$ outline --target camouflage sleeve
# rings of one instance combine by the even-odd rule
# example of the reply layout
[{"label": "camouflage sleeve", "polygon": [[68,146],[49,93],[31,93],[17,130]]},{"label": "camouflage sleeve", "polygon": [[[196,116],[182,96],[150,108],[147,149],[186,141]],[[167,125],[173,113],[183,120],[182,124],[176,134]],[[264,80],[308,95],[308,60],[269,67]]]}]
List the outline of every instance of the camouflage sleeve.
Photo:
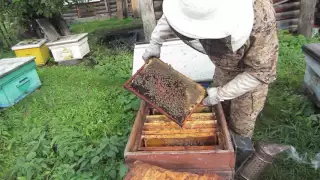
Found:
[{"label": "camouflage sleeve", "polygon": [[270,1],[260,0],[255,0],[255,23],[250,38],[250,44],[248,49],[244,58],[245,71],[259,80],[264,83],[270,83],[276,79],[276,66],[278,58],[278,39],[277,34],[276,21],[274,9]]}]

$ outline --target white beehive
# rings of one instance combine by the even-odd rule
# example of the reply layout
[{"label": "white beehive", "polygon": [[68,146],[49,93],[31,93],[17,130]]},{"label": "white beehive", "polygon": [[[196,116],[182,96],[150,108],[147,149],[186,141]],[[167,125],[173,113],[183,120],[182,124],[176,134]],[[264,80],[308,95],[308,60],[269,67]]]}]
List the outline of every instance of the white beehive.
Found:
[{"label": "white beehive", "polygon": [[90,50],[88,42],[88,33],[81,33],[83,34],[78,34],[66,36],[61,37],[57,40],[46,44],[49,48],[51,51],[55,61],[57,62],[61,62],[71,60],[79,60],[83,58],[84,56],[90,52]]}]

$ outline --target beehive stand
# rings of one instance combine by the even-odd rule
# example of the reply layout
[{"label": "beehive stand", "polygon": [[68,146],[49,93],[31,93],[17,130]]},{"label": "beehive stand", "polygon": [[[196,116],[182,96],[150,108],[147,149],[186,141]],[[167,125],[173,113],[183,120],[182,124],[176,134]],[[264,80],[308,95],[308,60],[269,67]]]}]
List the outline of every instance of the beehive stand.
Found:
[{"label": "beehive stand", "polygon": [[175,70],[167,64],[158,59],[154,58],[150,60],[150,62],[142,67],[125,85],[125,87],[147,102],[162,113],[175,122],[179,125],[182,126],[187,118],[188,118],[196,107],[197,107],[204,97],[206,92],[204,88],[201,85],[194,82],[190,79]]},{"label": "beehive stand", "polygon": [[144,102],[142,102],[139,110],[124,153],[126,163],[130,168],[136,160],[139,160],[160,167],[177,171],[199,173],[216,173],[228,179],[233,179],[235,161],[234,150],[232,145],[230,136],[222,109],[221,105],[215,106],[213,111],[209,111],[206,107],[198,107],[186,122],[181,127],[171,121],[165,116],[158,111],[152,108]]}]

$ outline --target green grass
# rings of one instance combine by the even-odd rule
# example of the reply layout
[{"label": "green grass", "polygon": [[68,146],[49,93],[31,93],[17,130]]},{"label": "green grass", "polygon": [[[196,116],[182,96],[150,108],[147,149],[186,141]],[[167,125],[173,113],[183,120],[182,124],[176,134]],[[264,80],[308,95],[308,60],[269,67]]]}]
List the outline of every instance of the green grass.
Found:
[{"label": "green grass", "polygon": [[15,57],[14,52],[13,51],[9,51],[1,49],[0,50],[0,58],[6,58]]},{"label": "green grass", "polygon": [[96,31],[106,31],[113,30],[121,28],[128,28],[134,26],[142,26],[140,20],[136,20],[131,18],[126,18],[128,19],[116,20],[118,19],[101,20],[83,23],[75,23],[71,25],[71,31],[74,33],[92,33]]},{"label": "green grass", "polygon": [[[119,179],[125,171],[123,164],[123,150],[140,101],[132,94],[125,90],[122,86],[130,76],[131,70],[132,53],[125,51],[112,51],[96,45],[91,45],[93,51],[86,60],[87,64],[98,63],[90,66],[81,65],[68,67],[62,66],[50,66],[38,68],[39,75],[43,84],[41,89],[28,96],[13,107],[0,112],[0,178],[9,177],[22,179]],[[294,145],[300,153],[307,152],[311,159],[315,153],[320,152],[320,124],[318,112],[303,93],[302,87],[305,65],[301,48],[302,44],[313,41],[318,39],[309,40],[280,32],[280,56],[278,68],[278,80],[272,84],[270,90],[265,108],[258,121],[254,139]],[[298,164],[284,156],[277,160],[273,166],[264,174],[264,179],[289,179],[293,180],[308,179],[319,179],[320,172],[305,164]]]},{"label": "green grass", "polygon": [[[95,178],[106,179],[115,178],[122,164],[122,154],[129,130],[134,118],[135,112],[139,104],[137,98],[122,87],[124,83],[130,76],[132,54],[125,51],[114,54],[108,52],[102,47],[93,47],[92,57],[100,63],[94,67],[82,66],[74,66],[70,67],[56,66],[38,68],[39,75],[43,84],[40,90],[36,91],[13,107],[0,113],[0,169],[0,177],[9,176],[13,172],[13,176],[61,179],[79,179],[84,178],[91,179]],[[117,136],[118,140],[113,145],[105,144],[107,137]],[[54,153],[51,148],[56,143],[58,147],[58,153]],[[98,149],[103,146],[114,149],[112,150]],[[100,164],[96,165],[97,156]]]},{"label": "green grass", "polygon": [[[302,44],[319,41],[318,39],[313,39],[307,40],[301,36],[295,36],[282,32],[280,35],[280,50],[278,66],[278,77],[276,82],[271,85],[266,105],[258,121],[254,139],[261,140],[291,145],[295,147],[299,153],[308,153],[308,158],[313,158],[315,154],[320,152],[320,129],[319,112],[305,95],[303,91],[303,80],[305,69],[304,57],[301,48]],[[311,165],[297,163],[292,160],[286,158],[277,160],[273,167],[264,175],[265,179],[319,179],[320,175],[320,171],[312,168]]]}]

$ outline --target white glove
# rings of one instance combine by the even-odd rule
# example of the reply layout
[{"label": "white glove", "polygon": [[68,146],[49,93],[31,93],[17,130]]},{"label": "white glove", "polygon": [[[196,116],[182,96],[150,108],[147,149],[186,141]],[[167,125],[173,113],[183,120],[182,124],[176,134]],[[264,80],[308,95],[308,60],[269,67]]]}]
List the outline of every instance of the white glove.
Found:
[{"label": "white glove", "polygon": [[149,59],[153,57],[160,58],[161,48],[161,46],[159,45],[154,44],[150,44],[148,48],[145,51],[142,57],[144,61],[148,61]]},{"label": "white glove", "polygon": [[208,88],[207,91],[208,96],[202,101],[202,104],[206,106],[207,106],[211,105],[210,106],[218,104],[221,100],[218,97],[218,88]]},{"label": "white glove", "polygon": [[162,15],[157,24],[151,35],[150,45],[149,46],[145,51],[142,57],[144,59],[142,60],[148,61],[150,58],[155,57],[160,58],[161,48],[161,47],[163,43],[169,36],[174,34],[171,29],[167,22],[167,21],[164,15]]},{"label": "white glove", "polygon": [[260,85],[262,84],[261,81],[260,81],[248,73],[244,72],[245,73],[240,74],[228,83],[222,87],[214,88],[208,88],[207,92],[208,96],[202,102],[203,105],[208,106],[212,106],[217,104],[222,101],[234,99],[242,95],[255,89]]}]

